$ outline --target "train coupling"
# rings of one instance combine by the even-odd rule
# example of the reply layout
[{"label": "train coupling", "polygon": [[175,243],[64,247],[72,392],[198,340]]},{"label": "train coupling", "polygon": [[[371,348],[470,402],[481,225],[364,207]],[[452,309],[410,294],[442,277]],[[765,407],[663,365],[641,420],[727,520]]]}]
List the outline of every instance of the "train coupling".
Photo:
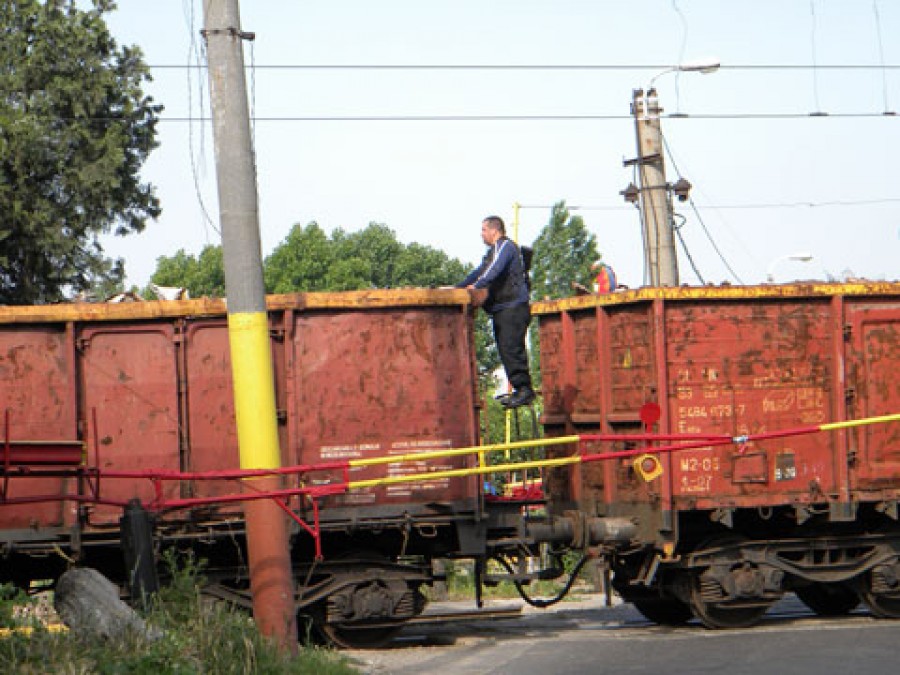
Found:
[{"label": "train coupling", "polygon": [[539,521],[527,521],[525,525],[528,537],[536,543],[544,542],[565,544],[577,548],[584,548],[588,546],[602,544],[626,544],[637,536],[637,525],[632,519],[621,517],[589,517],[578,511],[567,511],[561,516],[554,516],[547,520]]}]

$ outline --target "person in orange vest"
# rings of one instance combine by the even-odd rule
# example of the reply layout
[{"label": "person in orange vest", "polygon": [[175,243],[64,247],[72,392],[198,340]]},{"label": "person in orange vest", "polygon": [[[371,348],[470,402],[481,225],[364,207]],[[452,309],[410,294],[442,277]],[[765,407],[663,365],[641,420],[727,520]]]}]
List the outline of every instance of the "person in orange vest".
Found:
[{"label": "person in orange vest", "polygon": [[617,289],[617,281],[616,276],[612,268],[600,259],[592,264],[591,268],[593,275],[595,273],[594,292],[599,295],[609,294]]}]

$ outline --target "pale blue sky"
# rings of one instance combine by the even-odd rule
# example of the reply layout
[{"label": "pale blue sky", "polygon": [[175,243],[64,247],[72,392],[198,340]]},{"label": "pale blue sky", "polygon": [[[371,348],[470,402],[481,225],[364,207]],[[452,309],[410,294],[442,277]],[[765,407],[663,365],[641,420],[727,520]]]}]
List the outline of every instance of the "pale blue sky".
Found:
[{"label": "pale blue sky", "polygon": [[[549,205],[563,198],[572,206],[601,207],[579,211],[621,280],[634,288],[643,282],[639,215],[618,194],[633,177],[622,161],[635,155],[634,123],[628,118],[632,89],[645,86],[660,68],[597,70],[320,70],[262,68],[271,65],[400,64],[662,65],[716,55],[724,66],[717,74],[667,74],[656,80],[663,108],[696,116],[828,112],[832,118],[765,119],[663,119],[663,130],[681,172],[696,187],[693,196],[708,231],[744,283],[760,283],[775,258],[806,250],[816,257],[812,263],[784,261],[776,266],[776,279],[840,277],[846,270],[875,280],[900,278],[900,181],[895,173],[900,143],[900,117],[881,117],[885,109],[900,110],[900,69],[844,70],[727,69],[731,65],[900,65],[900,0],[630,0],[274,0],[251,2],[242,2],[242,29],[255,32],[255,110],[259,117],[510,115],[619,115],[622,119],[515,121],[259,121],[256,127],[263,254],[270,252],[295,224],[317,220],[325,229],[359,230],[372,221],[387,223],[404,242],[419,241],[473,263],[481,257],[480,219],[493,212],[512,220],[512,203],[541,207],[522,209],[520,239],[530,244],[548,219]],[[205,71],[155,67],[149,91],[166,109],[159,127],[161,144],[145,167],[145,178],[157,185],[165,213],[140,236],[106,241],[109,253],[124,256],[131,283],[145,284],[159,257],[183,248],[194,254],[219,237],[203,217],[199,196],[217,222],[214,157],[209,124],[164,120],[209,115]],[[121,0],[109,23],[120,42],[139,45],[153,67],[193,63],[190,46],[203,24],[200,0]],[[708,282],[735,281],[713,250],[693,209],[678,205],[687,220],[682,231],[702,275]],[[680,265],[683,283],[699,283],[682,255]],[[819,205],[772,208],[725,208],[737,206],[798,203]],[[864,112],[874,117],[833,117]]]}]

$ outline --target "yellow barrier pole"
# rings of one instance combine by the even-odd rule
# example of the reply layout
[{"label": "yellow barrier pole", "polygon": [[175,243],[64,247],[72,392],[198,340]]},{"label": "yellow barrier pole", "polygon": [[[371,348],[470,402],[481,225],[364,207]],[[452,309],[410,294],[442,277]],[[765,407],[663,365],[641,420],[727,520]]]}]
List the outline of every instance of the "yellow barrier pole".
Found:
[{"label": "yellow barrier pole", "polygon": [[503,464],[464,469],[456,469],[381,478],[351,481],[346,484],[350,490],[411,482],[416,482],[446,478],[461,477],[518,469],[558,467],[581,462],[581,456],[576,455],[567,457],[518,463]]},{"label": "yellow barrier pole", "polygon": [[861,426],[878,423],[900,421],[900,413],[885,415],[841,422],[823,424],[818,427],[823,431],[828,431],[846,428]]},{"label": "yellow barrier pole", "polygon": [[537,446],[550,446],[561,445],[579,442],[580,438],[577,434],[568,436],[529,440],[469,447],[417,453],[408,453],[400,455],[393,455],[349,460],[348,464],[352,468],[402,462],[444,458],[479,453],[491,452],[496,450],[525,448]]},{"label": "yellow barrier pole", "polygon": [[513,202],[513,240],[518,246],[519,240],[519,214],[521,206],[518,202]]}]

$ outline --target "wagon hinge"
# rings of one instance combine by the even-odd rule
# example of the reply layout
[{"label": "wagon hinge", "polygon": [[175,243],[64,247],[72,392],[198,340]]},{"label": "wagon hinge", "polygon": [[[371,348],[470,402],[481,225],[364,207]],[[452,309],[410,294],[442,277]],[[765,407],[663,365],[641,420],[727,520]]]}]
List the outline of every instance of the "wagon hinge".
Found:
[{"label": "wagon hinge", "polygon": [[283,341],[285,336],[285,329],[282,327],[275,327],[269,329],[269,334],[272,339],[278,341]]},{"label": "wagon hinge", "polygon": [[843,329],[843,338],[845,342],[849,342],[851,339],[853,331],[853,325],[848,323],[849,324],[844,324]]},{"label": "wagon hinge", "polygon": [[857,394],[856,388],[851,386],[846,388],[844,394],[845,400],[847,404],[851,404],[855,402]]}]

